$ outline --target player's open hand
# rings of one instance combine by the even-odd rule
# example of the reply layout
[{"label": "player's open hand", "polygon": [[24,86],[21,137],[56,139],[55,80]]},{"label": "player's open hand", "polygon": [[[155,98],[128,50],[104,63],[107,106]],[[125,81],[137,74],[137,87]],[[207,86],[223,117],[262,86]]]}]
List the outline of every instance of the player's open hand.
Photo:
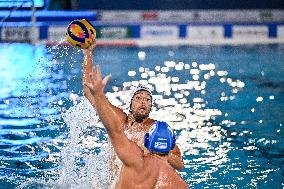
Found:
[{"label": "player's open hand", "polygon": [[101,72],[100,67],[99,65],[96,65],[94,70],[90,73],[88,79],[87,77],[87,82],[84,82],[84,84],[89,90],[85,92],[89,92],[94,96],[100,93],[103,93],[104,91],[104,89],[111,76],[112,75],[108,75],[103,79],[102,80],[102,76]]}]

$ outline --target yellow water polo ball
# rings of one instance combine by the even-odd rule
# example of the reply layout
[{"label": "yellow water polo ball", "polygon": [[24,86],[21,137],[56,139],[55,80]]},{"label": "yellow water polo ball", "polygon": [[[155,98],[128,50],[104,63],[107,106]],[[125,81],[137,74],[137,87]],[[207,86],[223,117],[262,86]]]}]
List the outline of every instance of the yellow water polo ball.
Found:
[{"label": "yellow water polo ball", "polygon": [[92,45],[96,37],[96,31],[94,27],[90,22],[85,19],[81,19],[79,20],[75,20],[71,22],[68,26],[66,33],[66,37],[68,41],[72,46],[85,49]]}]

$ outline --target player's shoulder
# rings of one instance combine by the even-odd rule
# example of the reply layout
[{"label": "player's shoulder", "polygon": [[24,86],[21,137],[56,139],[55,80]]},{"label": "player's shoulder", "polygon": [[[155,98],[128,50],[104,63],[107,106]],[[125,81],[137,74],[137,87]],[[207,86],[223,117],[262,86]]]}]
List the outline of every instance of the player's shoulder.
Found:
[{"label": "player's shoulder", "polygon": [[152,125],[156,120],[155,120],[151,118],[147,118],[144,123],[144,124],[148,125]]}]

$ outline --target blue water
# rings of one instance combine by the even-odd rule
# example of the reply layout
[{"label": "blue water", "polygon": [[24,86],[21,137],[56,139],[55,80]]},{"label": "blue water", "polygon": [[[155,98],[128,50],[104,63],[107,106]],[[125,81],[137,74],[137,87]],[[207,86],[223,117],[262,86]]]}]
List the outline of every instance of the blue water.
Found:
[{"label": "blue water", "polygon": [[[153,116],[163,119],[168,116],[175,115],[172,125],[179,137],[177,141],[182,150],[185,167],[180,173],[187,182],[191,188],[284,188],[284,129],[284,45],[260,45],[258,46],[209,46],[124,48],[98,47],[95,51],[95,63],[100,64],[103,74],[112,74],[112,79],[105,90],[111,94],[119,98],[113,87],[119,90],[126,90],[126,84],[134,81],[149,80],[149,76],[144,78],[141,74],[153,71],[163,80],[177,78],[164,85],[168,87],[169,83],[179,85],[195,80],[203,83],[203,88],[181,89],[166,91],[161,91],[153,85],[154,95],[161,95],[163,99],[173,98],[176,103],[171,105],[164,105],[156,101]],[[68,151],[70,146],[70,136],[75,133],[82,138],[81,133],[62,119],[61,114],[70,108],[76,106],[72,100],[72,95],[82,96],[81,73],[82,52],[77,49],[65,47],[58,47],[34,46],[27,44],[0,44],[0,165],[0,188],[69,188],[68,182],[78,179],[78,174],[82,180],[93,179],[86,173],[69,173],[66,166],[72,166],[73,161],[65,158],[66,154],[76,156],[75,150]],[[105,140],[105,130],[98,127],[92,132],[84,133],[84,137],[93,136],[99,136],[99,143]],[[161,70],[156,66],[167,67],[165,61],[174,61],[176,65],[182,65],[182,69],[168,66],[169,70]],[[199,69],[202,64],[212,66],[209,70]],[[217,71],[227,72],[226,76],[218,76]],[[199,74],[191,74],[190,69],[199,70]],[[97,154],[101,147],[96,147],[95,151],[89,153]],[[136,75],[130,76],[129,71],[135,71]],[[235,87],[236,82],[242,83],[241,87]],[[203,103],[196,103],[196,98],[200,98]],[[209,79],[203,76],[211,72]],[[65,181],[61,182],[63,174]],[[162,108],[163,113],[159,112]]]}]

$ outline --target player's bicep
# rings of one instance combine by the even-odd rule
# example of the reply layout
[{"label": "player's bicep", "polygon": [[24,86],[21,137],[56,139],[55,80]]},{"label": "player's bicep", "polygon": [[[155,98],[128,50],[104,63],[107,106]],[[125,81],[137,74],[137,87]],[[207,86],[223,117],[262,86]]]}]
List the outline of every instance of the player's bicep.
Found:
[{"label": "player's bicep", "polygon": [[117,107],[110,103],[111,107],[117,115],[119,119],[120,123],[122,126],[125,125],[126,119],[127,121],[127,116],[123,111],[122,109]]}]

